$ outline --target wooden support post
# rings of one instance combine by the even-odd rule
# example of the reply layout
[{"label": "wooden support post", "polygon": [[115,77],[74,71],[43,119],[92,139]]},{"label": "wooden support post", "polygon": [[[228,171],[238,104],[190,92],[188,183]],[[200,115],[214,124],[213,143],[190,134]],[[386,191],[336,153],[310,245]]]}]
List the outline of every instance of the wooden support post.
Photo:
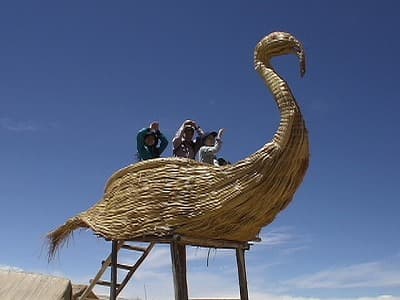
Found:
[{"label": "wooden support post", "polygon": [[236,250],[237,265],[238,267],[238,272],[240,291],[240,299],[243,300],[248,300],[248,295],[247,282],[246,271],[245,260],[244,249],[238,248]]},{"label": "wooden support post", "polygon": [[110,296],[110,300],[116,300],[117,298],[117,261],[118,245],[118,241],[112,241],[112,245],[111,262],[111,279]]},{"label": "wooden support post", "polygon": [[174,284],[175,296],[175,300],[188,300],[187,278],[186,275],[186,246],[175,241],[170,243],[170,247],[172,264]]}]

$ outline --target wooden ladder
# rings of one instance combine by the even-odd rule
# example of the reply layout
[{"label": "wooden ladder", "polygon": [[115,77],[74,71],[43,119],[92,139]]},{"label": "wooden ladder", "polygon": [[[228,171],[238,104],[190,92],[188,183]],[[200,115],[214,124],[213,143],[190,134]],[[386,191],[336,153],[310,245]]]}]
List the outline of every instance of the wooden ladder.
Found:
[{"label": "wooden ladder", "polygon": [[[102,266],[96,276],[91,280],[89,284],[80,297],[79,300],[85,300],[89,294],[93,289],[97,285],[101,285],[110,287],[110,299],[116,299],[116,298],[129,281],[135,272],[151,251],[155,244],[154,242],[150,242],[147,247],[143,247],[137,246],[121,241],[112,241],[112,251],[106,260],[102,261]],[[141,252],[141,254],[134,265],[125,265],[117,263],[117,255],[119,250],[124,249],[133,251],[137,251]],[[128,271],[125,276],[121,283],[116,283],[117,275],[117,269]],[[108,267],[111,267],[111,281],[105,281],[101,279]]]}]

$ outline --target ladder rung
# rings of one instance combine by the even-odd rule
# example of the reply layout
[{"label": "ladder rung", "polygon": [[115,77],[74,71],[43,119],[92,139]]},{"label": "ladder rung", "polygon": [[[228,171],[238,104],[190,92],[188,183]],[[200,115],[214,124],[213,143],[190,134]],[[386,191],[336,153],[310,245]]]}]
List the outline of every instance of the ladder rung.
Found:
[{"label": "ladder rung", "polygon": [[[95,283],[98,285],[109,286],[109,287],[111,286],[111,282],[107,281],[99,280]],[[121,285],[120,284],[116,284],[117,288]]]},{"label": "ladder rung", "polygon": [[[130,250],[136,251],[143,252],[139,257],[135,264],[131,266],[117,263],[117,268],[122,269],[129,270],[125,277],[121,283],[116,283],[117,296],[126,285],[131,278],[134,273],[147,256],[155,244],[154,242],[150,243],[148,247],[144,247],[134,246],[129,244],[125,244],[124,245],[122,241],[118,243],[117,251],[123,248]],[[80,299],[86,299],[88,295],[93,289],[97,285],[101,285],[111,287],[111,282],[107,281],[100,280],[107,268],[111,266],[111,260],[112,252],[105,261],[104,259],[101,263],[102,267],[101,268],[95,277],[91,280],[89,285],[83,292]]]},{"label": "ladder rung", "polygon": [[147,248],[135,246],[130,245],[126,244],[124,244],[120,247],[122,248],[135,251],[140,251],[144,252],[148,249]]},{"label": "ladder rung", "polygon": [[125,265],[121,264],[117,264],[117,268],[127,270],[131,270],[133,266]]}]

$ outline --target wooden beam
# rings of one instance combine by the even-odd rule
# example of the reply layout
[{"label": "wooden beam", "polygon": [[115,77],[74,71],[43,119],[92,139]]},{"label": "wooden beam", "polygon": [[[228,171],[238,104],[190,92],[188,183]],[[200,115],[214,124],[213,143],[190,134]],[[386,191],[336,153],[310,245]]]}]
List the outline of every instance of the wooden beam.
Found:
[{"label": "wooden beam", "polygon": [[112,245],[111,262],[111,279],[110,296],[110,300],[116,300],[117,296],[117,263],[118,245],[118,241],[112,241]]},{"label": "wooden beam", "polygon": [[[177,234],[172,236],[159,237],[155,236],[145,236],[138,239],[133,239],[128,241],[137,242],[147,242],[162,243],[166,243],[170,244],[172,242],[176,241],[182,244],[194,246],[204,247],[211,248],[216,248],[235,249],[240,248],[248,250],[251,244],[250,241],[235,241],[231,240],[211,239],[190,237]],[[260,241],[260,238],[253,241],[256,242]]]},{"label": "wooden beam", "polygon": [[186,277],[186,246],[177,242],[170,242],[170,246],[172,265],[174,284],[175,296],[175,300],[188,300],[187,278]]},{"label": "wooden beam", "polygon": [[238,272],[239,281],[240,293],[240,300],[248,300],[248,299],[247,279],[246,274],[245,257],[243,249],[238,248],[237,250],[236,248],[236,253]]},{"label": "wooden beam", "polygon": [[117,264],[117,268],[123,270],[128,270],[128,271],[132,269],[132,266],[131,265]]},{"label": "wooden beam", "polygon": [[[96,284],[99,285],[111,287],[112,283],[108,281],[98,280]],[[119,285],[120,284],[117,284],[117,288]]]},{"label": "wooden beam", "polygon": [[248,250],[250,245],[246,242],[242,242],[225,240],[212,239],[198,238],[189,237],[178,235],[174,235],[172,240],[175,240],[183,244],[195,246],[199,246],[213,248],[237,249],[239,248]]},{"label": "wooden beam", "polygon": [[130,250],[137,251],[145,252],[147,248],[136,246],[125,244],[124,244],[120,247],[122,248]]}]

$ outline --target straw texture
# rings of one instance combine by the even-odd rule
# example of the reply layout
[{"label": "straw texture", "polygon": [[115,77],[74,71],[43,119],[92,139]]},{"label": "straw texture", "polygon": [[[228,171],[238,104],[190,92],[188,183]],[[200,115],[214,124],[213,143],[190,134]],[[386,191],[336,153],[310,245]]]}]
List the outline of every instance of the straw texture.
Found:
[{"label": "straw texture", "polygon": [[97,234],[107,239],[118,240],[137,240],[149,236],[159,238],[180,234],[197,238],[248,241],[255,239],[262,228],[272,222],[279,212],[289,204],[303,179],[309,164],[309,146],[308,135],[301,112],[288,85],[275,71],[269,61],[275,56],[293,53],[299,57],[301,75],[305,74],[305,56],[302,45],[290,33],[274,32],[262,39],[256,47],[254,56],[255,66],[276,100],[281,116],[280,125],[272,140],[251,156],[233,165],[219,167],[181,158],[164,158],[149,160],[125,167],[112,175],[107,184],[103,198],[91,208],[72,218],[59,228],[48,233],[50,258],[76,228],[90,228]]}]

